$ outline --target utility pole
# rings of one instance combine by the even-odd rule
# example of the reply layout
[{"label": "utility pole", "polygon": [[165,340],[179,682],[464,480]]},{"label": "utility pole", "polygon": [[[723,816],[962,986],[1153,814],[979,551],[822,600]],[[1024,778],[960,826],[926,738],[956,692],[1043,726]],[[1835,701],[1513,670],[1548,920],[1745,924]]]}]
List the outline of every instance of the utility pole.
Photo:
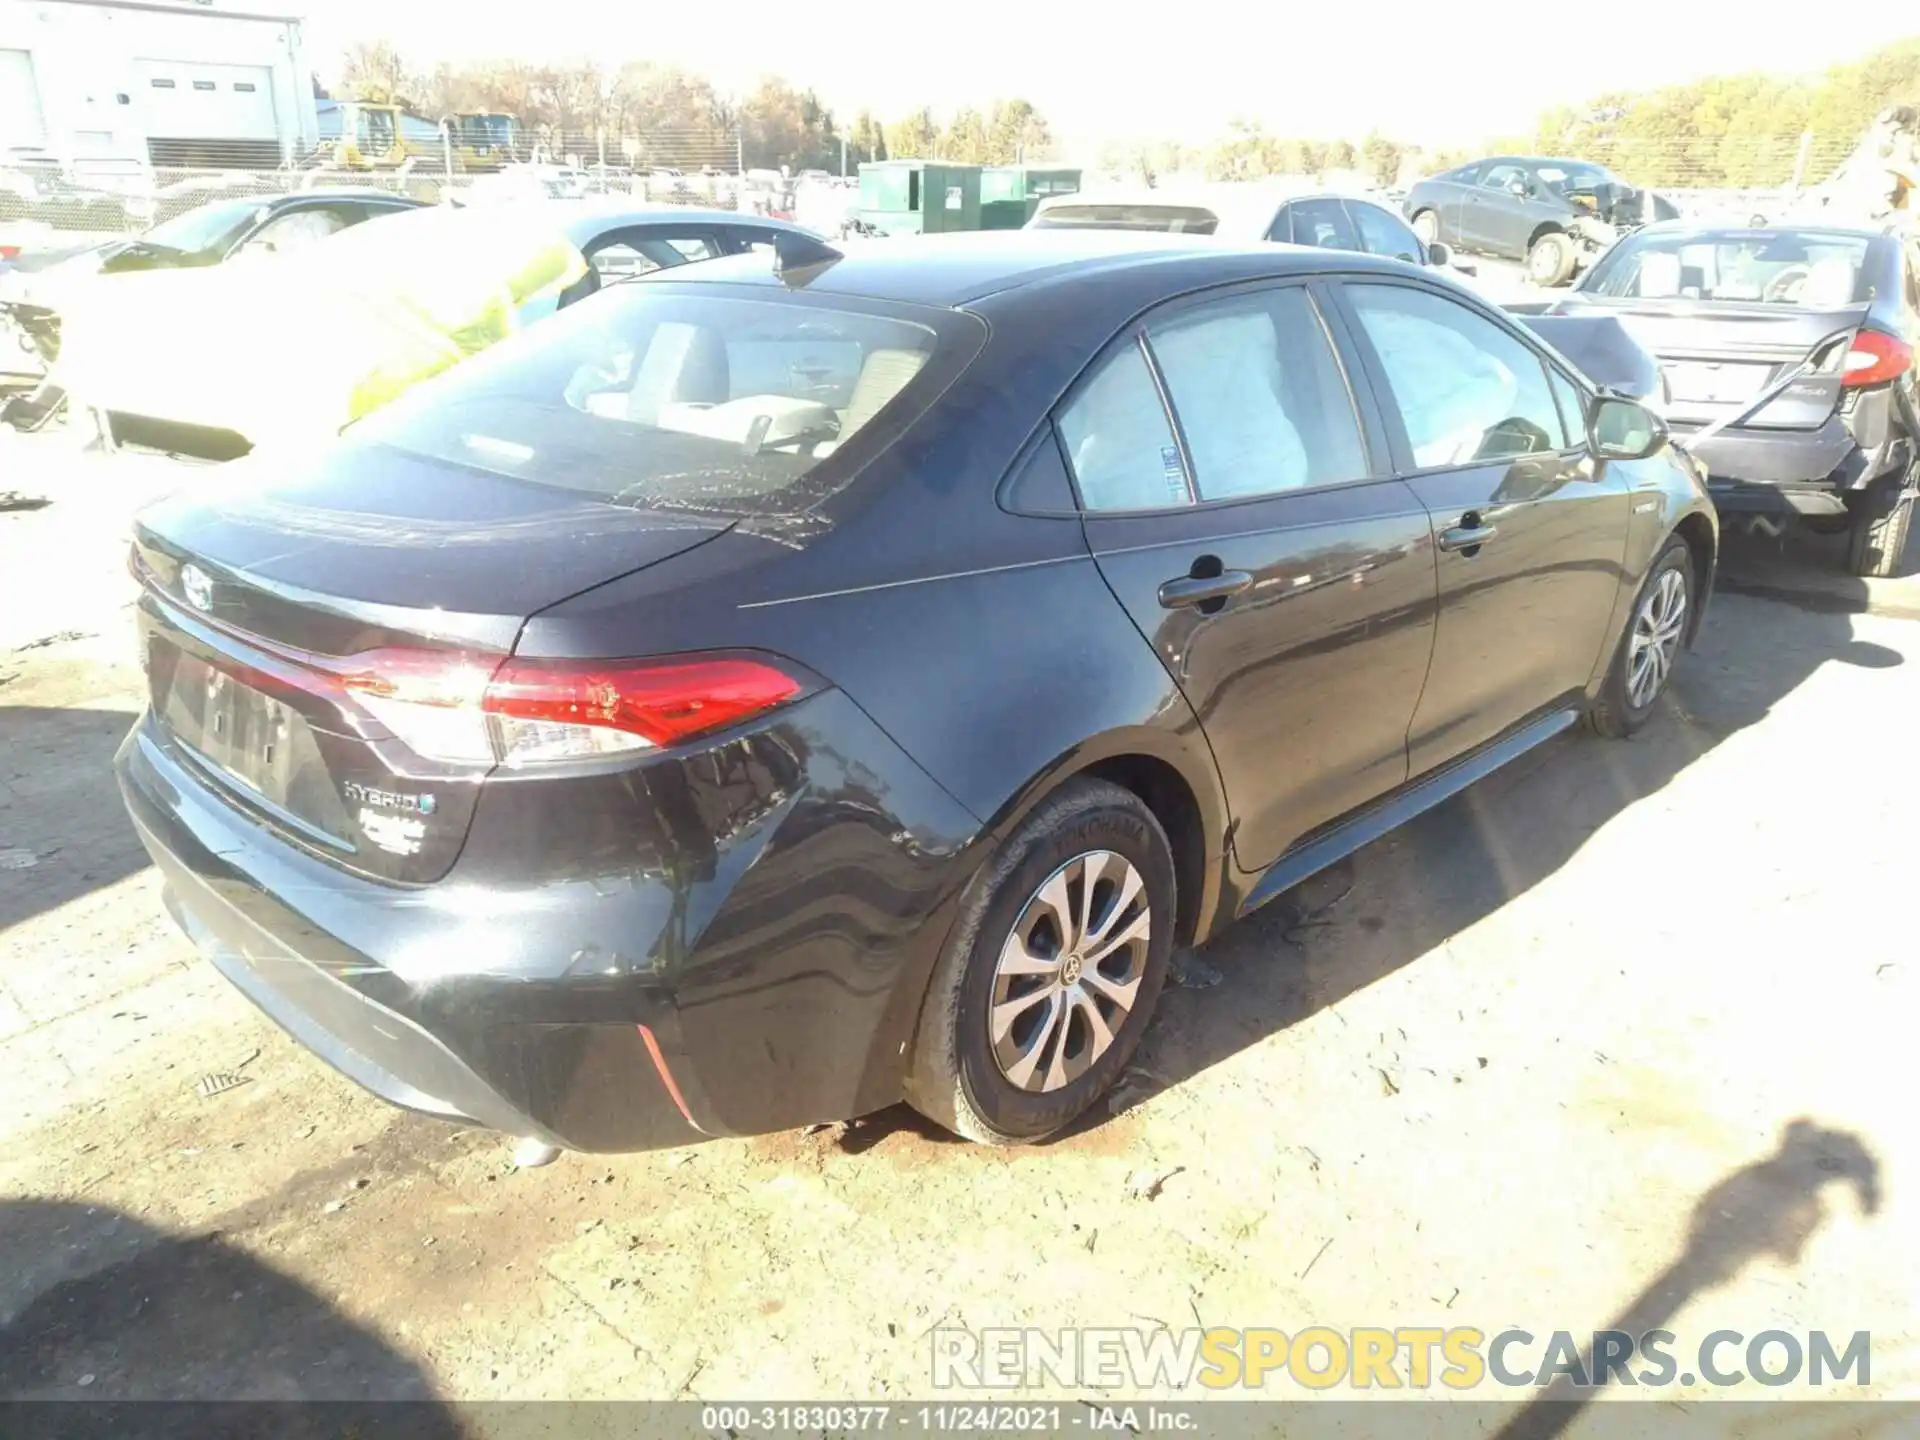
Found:
[{"label": "utility pole", "polygon": [[1809,128],[1803,132],[1800,138],[1794,166],[1791,190],[1796,193],[1802,189],[1810,159],[1811,150],[1814,137],[1812,132]]},{"label": "utility pole", "polygon": [[843,134],[840,138],[840,178],[846,178],[848,171],[848,140]]}]

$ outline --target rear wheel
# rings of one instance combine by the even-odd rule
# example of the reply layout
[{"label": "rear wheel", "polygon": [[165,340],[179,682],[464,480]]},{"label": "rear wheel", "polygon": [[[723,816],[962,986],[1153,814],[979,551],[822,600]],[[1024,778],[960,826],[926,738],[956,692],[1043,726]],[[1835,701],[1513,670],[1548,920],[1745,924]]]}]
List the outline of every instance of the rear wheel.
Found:
[{"label": "rear wheel", "polygon": [[1853,514],[1848,531],[1848,569],[1851,574],[1862,577],[1888,577],[1897,573],[1907,545],[1915,497],[1903,493],[1888,509],[1874,502],[1879,497],[1862,497]]},{"label": "rear wheel", "polygon": [[1172,849],[1152,812],[1131,792],[1107,782],[1076,778],[1036,808],[972,887],[924,1000],[905,1095],[920,1112],[968,1139],[999,1144],[1036,1140],[1067,1126],[1113,1085],[1145,1032],[1164,980],[1173,938],[1176,896]]},{"label": "rear wheel", "polygon": [[1423,245],[1431,245],[1439,239],[1439,227],[1436,213],[1430,209],[1418,211],[1412,218],[1411,225]]},{"label": "rear wheel", "polygon": [[1551,231],[1537,237],[1530,247],[1526,262],[1528,278],[1536,285],[1551,288],[1565,284],[1572,276],[1576,262],[1576,253],[1571,239],[1563,232]]},{"label": "rear wheel", "polygon": [[1691,553],[1685,541],[1676,536],[1668,541],[1644,582],[1613,663],[1587,717],[1590,729],[1607,738],[1626,738],[1645,724],[1670,678],[1684,644],[1692,616],[1695,582]]}]

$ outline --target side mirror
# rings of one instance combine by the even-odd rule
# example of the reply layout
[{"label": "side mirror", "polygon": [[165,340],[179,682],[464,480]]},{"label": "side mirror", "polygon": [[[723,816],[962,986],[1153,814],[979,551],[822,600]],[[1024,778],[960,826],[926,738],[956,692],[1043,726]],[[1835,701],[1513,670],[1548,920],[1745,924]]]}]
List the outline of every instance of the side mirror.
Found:
[{"label": "side mirror", "polygon": [[1637,401],[1618,396],[1602,395],[1593,402],[1588,415],[1589,440],[1594,455],[1599,459],[1636,460],[1653,454],[1669,441],[1666,423],[1651,410]]},{"label": "side mirror", "polygon": [[1509,182],[1508,188],[1511,193],[1517,197],[1525,198],[1529,193],[1527,182],[1519,178]]},{"label": "side mirror", "polygon": [[1440,268],[1451,266],[1454,258],[1451,248],[1443,242],[1433,241],[1426,245],[1427,265],[1431,267]]}]

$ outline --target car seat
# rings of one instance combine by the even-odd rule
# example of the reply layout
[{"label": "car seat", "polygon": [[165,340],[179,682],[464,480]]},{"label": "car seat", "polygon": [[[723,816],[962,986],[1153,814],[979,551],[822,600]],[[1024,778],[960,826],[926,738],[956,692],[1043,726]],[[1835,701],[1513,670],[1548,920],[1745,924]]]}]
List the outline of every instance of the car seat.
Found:
[{"label": "car seat", "polygon": [[627,396],[624,418],[637,424],[658,425],[663,407],[671,403],[717,405],[730,399],[728,356],[723,338],[715,328],[667,320],[654,328]]}]

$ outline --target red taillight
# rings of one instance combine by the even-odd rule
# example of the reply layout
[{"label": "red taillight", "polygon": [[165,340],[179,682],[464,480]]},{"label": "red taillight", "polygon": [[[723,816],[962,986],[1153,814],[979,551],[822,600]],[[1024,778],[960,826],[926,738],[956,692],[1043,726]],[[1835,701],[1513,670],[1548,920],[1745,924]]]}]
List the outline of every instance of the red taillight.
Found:
[{"label": "red taillight", "polygon": [[17,245],[0,244],[0,261],[12,261],[18,258],[22,248]]},{"label": "red taillight", "polygon": [[342,666],[339,679],[352,697],[420,755],[443,760],[514,765],[577,759],[677,744],[739,723],[787,703],[802,692],[802,682],[768,662],[733,656],[678,658],[668,661],[552,661],[385,648],[353,657]]},{"label": "red taillight", "polygon": [[554,725],[601,727],[629,734],[662,748],[731,725],[786,703],[800,692],[800,682],[772,665],[740,658],[718,657],[665,663],[572,663],[509,659],[487,687],[483,707],[488,714],[512,720]]},{"label": "red taillight", "polygon": [[1912,365],[1913,353],[1911,347],[1901,340],[1882,331],[1862,328],[1855,336],[1844,361],[1840,383],[1844,387],[1853,388],[1883,383],[1904,374]]}]

